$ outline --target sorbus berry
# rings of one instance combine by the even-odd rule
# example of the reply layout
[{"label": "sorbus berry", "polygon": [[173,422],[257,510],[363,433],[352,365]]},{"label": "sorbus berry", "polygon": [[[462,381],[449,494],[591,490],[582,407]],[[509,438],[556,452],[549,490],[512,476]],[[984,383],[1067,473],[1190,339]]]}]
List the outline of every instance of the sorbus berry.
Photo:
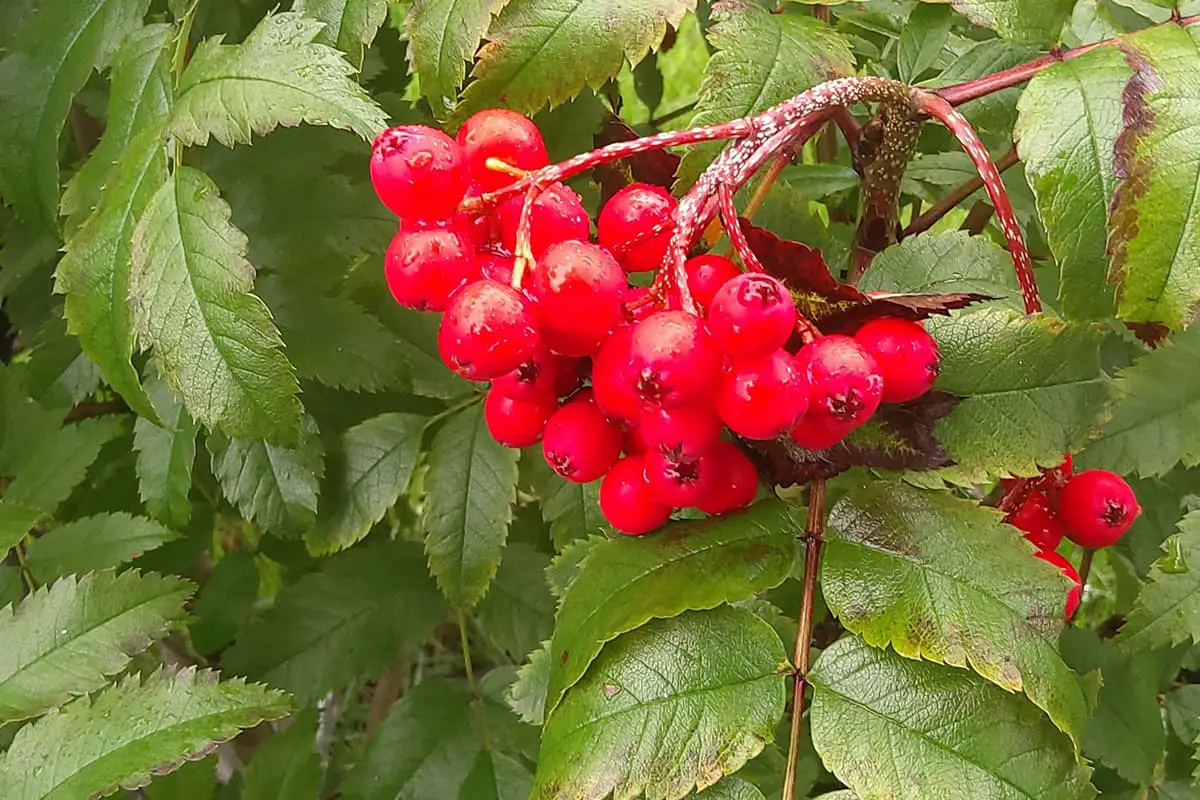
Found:
[{"label": "sorbus berry", "polygon": [[[639,322],[662,309],[661,305],[654,302],[650,295],[651,287],[631,286],[626,290],[624,302],[625,319],[632,323]],[[678,292],[672,287],[668,290],[665,308],[672,310],[682,309],[681,300]]]},{"label": "sorbus berry", "polygon": [[791,430],[799,417],[804,414],[808,406],[808,385],[793,356],[779,348],[768,356],[748,361],[734,362],[723,375],[717,389],[717,409],[721,419],[733,432],[748,439],[761,440],[775,439]]},{"label": "sorbus berry", "polygon": [[478,277],[479,272],[474,251],[466,237],[453,226],[433,226],[425,228],[400,230],[392,240],[385,255],[385,277],[389,290],[398,304],[409,308],[426,311],[440,311],[445,310],[454,292],[465,283]]},{"label": "sorbus berry", "polygon": [[1073,565],[1064,557],[1053,550],[1039,550],[1035,557],[1055,566],[1072,584],[1067,593],[1064,611],[1064,618],[1067,622],[1073,617],[1080,604],[1082,595],[1082,582],[1079,574]]},{"label": "sorbus berry", "polygon": [[674,507],[693,507],[703,500],[719,471],[719,465],[706,453],[696,457],[690,457],[673,454],[666,454],[652,448],[644,453],[646,478],[658,499]]},{"label": "sorbus berry", "polygon": [[622,445],[622,432],[610,423],[596,404],[585,400],[572,400],[555,412],[547,424],[543,438],[543,454],[550,467],[562,477],[573,482],[586,483],[598,478],[608,471],[618,459]]},{"label": "sorbus berry", "polygon": [[742,274],[740,268],[730,259],[714,254],[705,254],[688,259],[685,264],[687,275],[688,287],[696,304],[705,312],[709,308],[716,293],[725,283]]},{"label": "sorbus berry", "polygon": [[851,425],[837,424],[827,416],[823,416],[819,419],[815,419],[811,416],[803,416],[792,429],[789,435],[793,442],[804,449],[814,451],[821,451],[830,449],[843,440],[856,426]]},{"label": "sorbus berry", "polygon": [[809,421],[822,427],[855,427],[867,421],[881,403],[883,388],[883,378],[875,361],[860,344],[850,337],[842,335],[830,335],[812,341],[800,349],[796,355],[810,386],[810,400]]},{"label": "sorbus berry", "polygon": [[613,527],[628,535],[641,535],[660,527],[668,521],[672,509],[658,501],[645,476],[644,461],[640,455],[630,455],[617,462],[605,476],[599,491],[599,504],[602,513]]},{"label": "sorbus berry", "polygon": [[[590,230],[589,217],[578,194],[561,183],[556,183],[545,190],[533,201],[530,214],[530,246],[534,257],[539,259],[549,246],[558,242],[573,240],[587,241]],[[501,242],[510,252],[516,252],[517,232],[526,194],[519,193],[502,202],[494,214]]]},{"label": "sorbus berry", "polygon": [[484,417],[489,432],[498,443],[511,448],[523,448],[537,443],[541,439],[548,421],[559,407],[553,398],[520,399],[508,396],[494,388],[487,393],[484,405]]},{"label": "sorbus berry", "polygon": [[788,341],[796,325],[797,315],[793,299],[785,286],[775,278],[761,273],[751,273],[738,276],[726,282],[716,293],[711,302],[707,316],[708,326],[714,342],[725,352],[738,359],[750,359],[764,356],[781,347]]},{"label": "sorbus berry", "polygon": [[606,250],[590,243],[578,241],[566,241],[551,246],[539,262],[533,274],[532,291],[536,299],[536,313],[542,337],[551,350],[567,355],[582,356],[593,354],[622,317],[622,300],[626,284],[620,267]]},{"label": "sorbus berry", "polygon": [[481,276],[485,279],[491,280],[506,285],[511,285],[514,268],[514,261],[511,257],[479,252],[477,256],[477,262]]},{"label": "sorbus berry", "polygon": [[490,280],[480,280],[465,287],[454,295],[441,322],[438,339],[439,351],[444,362],[457,374],[472,380],[491,380],[515,369],[531,357],[539,344],[531,310],[522,295],[510,287]]},{"label": "sorbus berry", "polygon": [[529,171],[548,165],[549,160],[543,139],[535,124],[526,117],[507,109],[489,109],[478,112],[467,119],[457,133],[457,142],[462,149],[471,174],[483,192],[492,192],[515,181],[514,175],[488,168],[486,163],[489,158],[495,158],[519,169]]},{"label": "sorbus berry", "polygon": [[597,233],[599,244],[611,250],[626,272],[638,272],[656,269],[660,266],[669,244],[672,233],[672,219],[678,201],[664,188],[642,183],[634,183],[615,193],[604,206],[597,219]]},{"label": "sorbus berry", "polygon": [[1064,527],[1058,515],[1052,510],[1045,494],[1035,491],[1030,495],[1022,506],[1008,520],[1010,524],[1022,531],[1025,537],[1041,549],[1052,550],[1056,549],[1064,536]]},{"label": "sorbus berry", "polygon": [[637,429],[648,448],[657,450],[664,454],[685,457],[697,457],[711,448],[720,436],[722,425],[715,409],[707,404],[694,404],[672,408],[649,406],[642,410]]},{"label": "sorbus berry", "polygon": [[578,365],[574,360],[556,355],[543,346],[534,351],[531,357],[512,371],[493,380],[492,385],[493,389],[515,399],[528,400],[554,398],[567,393],[573,389],[572,379],[577,386],[578,376]]},{"label": "sorbus berry", "polygon": [[449,137],[440,131],[424,126],[403,126],[386,129],[374,139],[369,167],[372,184],[381,202],[398,217],[426,220],[445,220],[452,216],[465,195],[469,181],[469,168],[463,150]]},{"label": "sorbus berry", "polygon": [[648,403],[669,407],[685,405],[696,401],[711,393],[720,375],[723,360],[720,352],[712,342],[702,321],[692,314],[675,310],[656,313],[633,326],[630,348],[629,369],[639,396]]},{"label": "sorbus berry", "polygon": [[718,467],[704,496],[697,501],[696,507],[710,515],[724,514],[751,505],[758,491],[758,476],[754,465],[742,450],[730,442],[722,440],[715,443],[707,456]]},{"label": "sorbus berry", "polygon": [[1131,487],[1117,474],[1103,470],[1089,470],[1079,473],[1066,482],[1059,495],[1059,511],[1066,528],[1066,536],[1081,547],[1100,548],[1112,545],[1127,531],[1141,511]]},{"label": "sorbus berry", "polygon": [[591,382],[597,404],[608,418],[623,425],[631,425],[638,420],[643,405],[628,368],[632,338],[632,327],[622,326],[614,331],[599,349],[593,361],[591,375]]},{"label": "sorbus berry", "polygon": [[855,332],[854,337],[875,360],[883,377],[883,403],[897,403],[912,400],[925,394],[932,388],[940,368],[940,355],[937,343],[918,322],[892,317],[885,317],[870,321]]}]

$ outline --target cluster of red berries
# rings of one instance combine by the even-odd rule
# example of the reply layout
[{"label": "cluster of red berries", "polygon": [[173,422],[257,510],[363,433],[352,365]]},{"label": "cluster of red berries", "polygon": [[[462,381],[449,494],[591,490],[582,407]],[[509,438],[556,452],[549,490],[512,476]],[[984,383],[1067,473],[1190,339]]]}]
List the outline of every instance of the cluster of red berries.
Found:
[{"label": "cluster of red berries", "polygon": [[[1070,621],[1082,600],[1082,582],[1078,570],[1056,550],[1065,537],[1081,547],[1096,549],[1111,546],[1129,529],[1141,511],[1133,490],[1120,476],[1105,470],[1089,470],[1074,474],[1071,459],[1069,455],[1063,465],[1034,480],[1020,505],[1006,516],[1006,521],[1021,530],[1026,538],[1038,547],[1036,557],[1056,566],[1072,583],[1066,601],[1065,618]],[[1008,488],[1012,489],[1016,482],[1008,482]]]},{"label": "cluster of red berries", "polygon": [[[407,308],[444,312],[439,333],[440,356],[453,371],[467,379],[492,382],[483,410],[491,436],[508,447],[529,447],[540,441],[548,464],[567,481],[588,482],[603,477],[599,505],[612,526],[628,534],[642,534],[663,525],[675,509],[693,507],[714,515],[749,505],[758,491],[757,473],[748,456],[722,432],[757,441],[784,437],[809,450],[829,449],[870,418],[882,402],[907,402],[929,391],[938,372],[938,347],[920,324],[897,318],[871,320],[852,336],[830,334],[792,349],[799,317],[791,294],[779,280],[762,273],[745,273],[731,260],[714,254],[692,257],[686,264],[687,286],[701,314],[685,312],[676,297],[657,304],[629,276],[658,269],[669,246],[676,201],[666,190],[645,184],[629,185],[610,198],[599,214],[593,243],[589,218],[576,192],[558,182],[541,188],[526,211],[526,191],[517,191],[493,208],[464,213],[464,200],[501,188],[549,162],[540,133],[530,120],[506,110],[487,110],[468,118],[455,139],[423,125],[391,128],[375,139],[370,174],[379,197],[400,219],[399,230],[387,251],[385,273],[393,297]],[[529,281],[514,280],[515,258],[531,259]]]}]

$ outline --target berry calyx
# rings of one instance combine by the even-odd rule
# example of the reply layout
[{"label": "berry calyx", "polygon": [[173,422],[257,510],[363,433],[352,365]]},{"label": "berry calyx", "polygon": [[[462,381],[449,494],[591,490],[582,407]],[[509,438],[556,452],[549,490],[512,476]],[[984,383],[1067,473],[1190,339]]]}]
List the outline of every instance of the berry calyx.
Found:
[{"label": "berry calyx", "polygon": [[725,283],[742,274],[740,268],[730,259],[714,254],[705,254],[688,259],[685,264],[688,286],[694,300],[699,308],[705,311],[709,308],[716,293]]},{"label": "berry calyx", "polygon": [[565,394],[575,387],[570,384],[572,376],[577,383],[578,365],[572,360],[556,355],[544,347],[539,347],[531,357],[512,371],[493,380],[492,389],[515,399],[528,400],[555,398]]},{"label": "berry calyx", "polygon": [[1112,545],[1127,531],[1141,511],[1131,487],[1117,474],[1103,470],[1088,470],[1077,474],[1065,483],[1059,495],[1059,511],[1066,528],[1066,536],[1081,547],[1100,548]]},{"label": "berry calyx", "polygon": [[629,371],[638,394],[645,402],[666,407],[675,407],[698,401],[710,393],[719,378],[723,359],[699,318],[683,311],[670,310],[656,313],[633,326],[629,360]]},{"label": "berry calyx", "polygon": [[854,333],[854,338],[875,360],[883,377],[883,403],[897,403],[912,400],[925,394],[932,388],[940,369],[940,356],[937,343],[918,322],[892,317],[873,319]]},{"label": "berry calyx", "polygon": [[615,193],[602,208],[597,220],[597,234],[599,243],[613,253],[626,272],[639,272],[656,269],[660,266],[669,244],[673,229],[671,223],[678,201],[664,188],[642,183],[634,183]]},{"label": "berry calyx", "polygon": [[693,404],[674,408],[648,407],[642,410],[637,428],[641,440],[647,447],[666,455],[689,458],[696,458],[710,449],[719,438],[721,430],[721,422],[714,408],[705,404]]},{"label": "berry calyx", "polygon": [[369,167],[372,184],[381,202],[393,213],[402,218],[425,220],[445,220],[452,216],[466,193],[470,179],[467,159],[463,151],[455,141],[440,131],[420,125],[389,128],[375,138]]},{"label": "berry calyx", "polygon": [[540,261],[533,275],[532,292],[536,299],[536,313],[540,331],[545,342],[555,352],[572,356],[585,356],[594,353],[622,318],[622,300],[626,285],[623,272],[610,254],[601,247],[582,241],[566,241],[551,246]]},{"label": "berry calyx", "polygon": [[883,390],[883,378],[875,361],[860,344],[850,337],[842,335],[829,335],[806,344],[796,355],[810,386],[810,408],[808,415],[814,425],[831,428],[856,427],[867,421],[881,403]]},{"label": "berry calyx", "polygon": [[1082,595],[1082,583],[1080,575],[1072,564],[1064,557],[1053,550],[1040,550],[1035,557],[1055,566],[1072,584],[1067,593],[1064,611],[1064,619],[1069,622],[1076,612],[1080,604]]},{"label": "berry calyx", "polygon": [[[534,257],[539,259],[550,245],[569,240],[587,240],[590,230],[589,218],[578,194],[565,185],[556,183],[545,190],[533,201],[530,214],[530,246]],[[502,202],[494,214],[501,242],[509,252],[516,252],[518,226],[525,201],[525,193],[519,193]]]},{"label": "berry calyx", "polygon": [[462,232],[452,226],[431,226],[433,227],[400,230],[392,240],[385,255],[385,280],[394,299],[402,306],[423,311],[441,311],[446,309],[451,297],[458,288],[479,276],[473,248]]},{"label": "berry calyx", "polygon": [[462,149],[471,174],[483,192],[491,192],[510,184],[516,179],[514,175],[489,168],[486,160],[495,158],[513,167],[527,171],[538,169],[550,163],[543,139],[535,124],[526,117],[507,109],[489,109],[478,112],[467,119],[458,131],[457,142]]},{"label": "berry calyx", "polygon": [[1057,548],[1064,536],[1064,527],[1059,517],[1050,506],[1049,501],[1044,493],[1035,491],[1029,495],[1025,502],[1007,521],[1012,525],[1022,531],[1024,537],[1041,549],[1052,550]]},{"label": "berry calyx", "polygon": [[730,442],[721,440],[715,443],[708,454],[709,460],[717,466],[705,494],[695,504],[698,509],[710,515],[724,514],[747,506],[754,500],[758,490],[758,474],[753,464],[743,451]]},{"label": "berry calyx", "polygon": [[856,426],[850,425],[837,424],[826,416],[815,418],[811,416],[803,416],[792,429],[789,435],[795,444],[807,450],[814,451],[823,451],[832,448],[844,439]]},{"label": "berry calyx", "polygon": [[674,507],[692,507],[703,500],[716,476],[718,466],[708,454],[692,457],[670,454],[652,449],[644,454],[646,479],[659,500]]},{"label": "berry calyx", "polygon": [[737,359],[750,359],[763,356],[783,346],[789,339],[796,325],[797,314],[791,294],[782,283],[769,275],[753,273],[740,275],[726,282],[714,295],[707,314],[708,327],[714,342],[725,352]]},{"label": "berry calyx", "polygon": [[622,432],[610,423],[596,404],[585,400],[573,400],[556,411],[547,424],[543,436],[543,454],[550,467],[561,477],[576,483],[586,483],[601,477],[612,467],[619,457],[622,446]]},{"label": "berry calyx", "polygon": [[553,398],[518,399],[505,395],[494,388],[487,394],[484,405],[484,419],[490,434],[499,443],[510,448],[521,448],[530,446],[540,441],[548,421],[558,408]]},{"label": "berry calyx", "polygon": [[791,430],[799,417],[805,413],[809,404],[807,382],[792,356],[781,348],[766,356],[755,360],[735,362],[723,375],[717,389],[717,409],[723,423],[737,434],[748,439],[765,440],[775,439]]},{"label": "berry calyx", "polygon": [[665,524],[669,518],[672,509],[658,501],[645,476],[644,459],[639,455],[630,455],[617,462],[605,476],[599,491],[599,504],[602,513],[614,528],[628,535],[643,535]]},{"label": "berry calyx", "polygon": [[517,368],[532,356],[539,344],[531,309],[521,294],[510,287],[490,280],[481,280],[461,288],[452,298],[441,323],[438,339],[439,351],[443,360],[455,373],[472,380],[488,380],[497,378]]}]

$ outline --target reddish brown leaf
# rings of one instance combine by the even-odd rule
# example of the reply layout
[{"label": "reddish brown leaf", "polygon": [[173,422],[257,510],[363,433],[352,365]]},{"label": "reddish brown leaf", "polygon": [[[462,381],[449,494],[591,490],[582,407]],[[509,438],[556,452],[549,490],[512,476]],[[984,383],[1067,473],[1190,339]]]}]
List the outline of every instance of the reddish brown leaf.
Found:
[{"label": "reddish brown leaf", "polygon": [[[675,173],[681,158],[667,151],[662,150],[638,154],[626,159],[598,166],[593,171],[594,178],[600,184],[602,204],[622,188],[636,181],[662,187],[670,190],[674,182]],[[617,142],[629,141],[639,138],[639,134],[621,118],[610,113],[605,115],[601,130],[594,136],[594,143],[597,148]]]}]

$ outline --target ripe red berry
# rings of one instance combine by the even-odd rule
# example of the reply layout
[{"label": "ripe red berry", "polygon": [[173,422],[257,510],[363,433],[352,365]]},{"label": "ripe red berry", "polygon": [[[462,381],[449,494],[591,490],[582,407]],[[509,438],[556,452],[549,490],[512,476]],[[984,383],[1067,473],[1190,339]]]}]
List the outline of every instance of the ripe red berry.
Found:
[{"label": "ripe red berry", "polygon": [[1059,511],[1066,528],[1066,536],[1081,547],[1100,548],[1112,545],[1127,531],[1141,511],[1131,487],[1119,475],[1103,470],[1088,470],[1077,474],[1066,483],[1059,494]]},{"label": "ripe red berry", "polygon": [[1039,550],[1035,557],[1055,566],[1072,584],[1068,591],[1065,603],[1064,614],[1064,619],[1068,621],[1073,617],[1080,604],[1082,595],[1082,582],[1079,574],[1073,565],[1064,557],[1053,550]]},{"label": "ripe red berry", "polygon": [[719,472],[719,464],[706,453],[696,457],[690,457],[664,453],[652,448],[644,454],[646,479],[659,500],[674,507],[693,507],[704,499]]},{"label": "ripe red berry", "polygon": [[826,416],[816,419],[810,415],[801,417],[789,434],[795,444],[807,450],[816,451],[828,450],[843,440],[856,426],[851,425],[837,424]]},{"label": "ripe red berry", "polygon": [[464,235],[452,226],[431,226],[426,228],[406,229],[397,233],[388,247],[385,257],[385,279],[394,298],[401,306],[424,311],[440,311],[446,309],[454,292],[465,283],[478,277],[478,270],[473,249]]},{"label": "ripe red berry", "polygon": [[808,406],[808,385],[794,358],[784,350],[779,349],[764,357],[748,361],[734,362],[723,375],[717,389],[717,409],[721,419],[733,432],[748,439],[761,440],[775,439],[791,430],[799,417],[804,414]]},{"label": "ripe red berry", "polygon": [[682,311],[663,311],[652,315],[633,327],[630,347],[629,370],[639,396],[648,403],[668,407],[686,405],[711,395],[720,375],[723,360],[720,351],[713,344],[700,318]]},{"label": "ripe red berry", "polygon": [[532,356],[539,344],[531,310],[522,295],[508,286],[487,280],[480,280],[465,287],[454,295],[441,322],[438,339],[439,351],[444,362],[457,374],[472,380],[491,380],[514,370]]},{"label": "ripe red berry", "polygon": [[590,243],[578,241],[566,241],[550,246],[533,272],[532,291],[535,297],[538,323],[543,339],[551,349],[564,355],[583,356],[593,354],[622,318],[622,300],[626,284],[620,267],[606,250]]},{"label": "ripe red berry", "polygon": [[[625,320],[632,323],[640,322],[663,308],[661,305],[653,301],[650,295],[650,287],[632,286],[626,290],[624,301]],[[682,308],[681,299],[677,291],[673,287],[668,290],[665,307],[670,310],[677,310]]]},{"label": "ripe red berry", "polygon": [[[539,258],[551,244],[572,240],[587,241],[590,230],[589,217],[578,194],[564,184],[556,183],[541,193],[532,204],[530,216],[530,247],[535,258]],[[518,227],[526,195],[522,192],[505,200],[494,213],[501,242],[510,252],[515,252]]]},{"label": "ripe red berry", "polygon": [[722,426],[715,409],[707,404],[695,404],[672,408],[664,408],[652,406],[643,409],[639,418],[638,431],[647,448],[656,450],[664,454],[685,457],[697,457],[709,450],[719,438]]},{"label": "ripe red berry", "polygon": [[1041,549],[1052,550],[1056,549],[1064,536],[1064,527],[1059,517],[1051,508],[1046,495],[1040,492],[1035,492],[1030,495],[1022,506],[1008,520],[1010,524],[1022,531],[1025,537]]},{"label": "ripe red berry", "polygon": [[370,175],[374,189],[385,206],[399,217],[426,220],[446,220],[454,214],[468,187],[469,175],[467,160],[461,148],[443,132],[424,126],[404,126],[387,129],[374,139],[370,164]]},{"label": "ripe red berry", "polygon": [[611,250],[626,272],[638,272],[657,269],[662,262],[673,232],[672,217],[678,203],[666,189],[642,183],[634,183],[622,189],[612,196],[602,209],[597,220],[597,233],[599,244]]},{"label": "ripe red berry", "polygon": [[489,109],[472,114],[458,131],[457,140],[463,151],[472,176],[483,192],[492,192],[515,181],[514,175],[488,168],[486,163],[488,158],[495,158],[519,169],[530,171],[547,165],[549,160],[543,139],[535,124],[526,117],[507,109]]},{"label": "ripe red berry", "polygon": [[880,405],[883,389],[883,378],[875,361],[855,339],[842,335],[829,335],[808,343],[797,354],[797,358],[804,371],[810,387],[810,400],[809,421],[821,427],[855,427],[867,421]]},{"label": "ripe red berry", "polygon": [[506,285],[511,285],[514,268],[514,259],[509,257],[480,252],[477,256],[477,262],[482,278],[490,280]]},{"label": "ripe red berry", "polygon": [[938,345],[919,323],[899,318],[885,317],[870,321],[857,331],[854,337],[875,360],[883,377],[883,403],[897,403],[915,399],[925,394],[932,388],[940,367],[940,357]]},{"label": "ripe red berry", "polygon": [[743,451],[731,443],[723,440],[715,443],[707,456],[717,467],[704,496],[696,503],[696,507],[710,515],[724,514],[748,506],[754,499],[758,490],[758,474],[753,464]]},{"label": "ripe red berry", "polygon": [[543,436],[543,453],[547,462],[556,473],[571,482],[584,483],[597,479],[607,472],[618,459],[622,445],[622,432],[610,423],[596,404],[585,400],[573,400],[560,408],[549,420]]},{"label": "ripe red berry", "polygon": [[738,276],[726,282],[716,293],[710,305],[707,317],[708,327],[714,342],[725,352],[738,359],[749,359],[763,356],[783,346],[789,339],[796,325],[797,315],[793,299],[784,285],[773,277],[758,272]]},{"label": "ripe red berry", "polygon": [[599,501],[601,511],[612,526],[626,535],[641,535],[662,526],[669,518],[672,509],[658,501],[645,476],[644,461],[640,455],[630,455],[617,462],[605,476],[600,486]]},{"label": "ripe red berry", "polygon": [[591,381],[596,403],[610,420],[626,426],[633,425],[639,418],[643,403],[636,390],[635,383],[628,369],[632,331],[631,326],[621,326],[612,333],[597,352],[592,364]]},{"label": "ripe red berry", "polygon": [[518,448],[528,447],[540,441],[548,421],[559,407],[553,398],[519,399],[507,396],[494,388],[487,393],[484,405],[485,422],[492,437],[499,443],[507,447]]},{"label": "ripe red berry", "polygon": [[[577,379],[578,368],[573,359],[568,359],[554,354],[544,347],[539,347],[527,360],[512,371],[493,380],[492,389],[515,399],[527,400],[555,398],[567,392],[560,392],[566,381],[562,375],[563,372],[574,372]],[[572,387],[566,387],[569,392]]]},{"label": "ripe red berry", "polygon": [[725,283],[742,274],[740,268],[730,259],[714,254],[705,254],[688,259],[685,265],[687,275],[688,287],[696,304],[703,310],[707,311],[716,293]]}]

